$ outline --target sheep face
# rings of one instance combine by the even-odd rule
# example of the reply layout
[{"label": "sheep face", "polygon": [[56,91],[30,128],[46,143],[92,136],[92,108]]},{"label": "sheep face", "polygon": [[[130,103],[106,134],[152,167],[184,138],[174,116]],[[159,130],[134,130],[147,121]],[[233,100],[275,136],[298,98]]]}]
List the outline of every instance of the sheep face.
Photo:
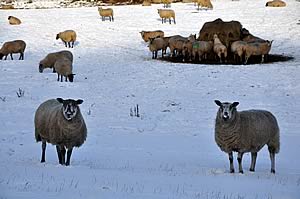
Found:
[{"label": "sheep face", "polygon": [[8,19],[9,21],[12,16],[9,16]]},{"label": "sheep face", "polygon": [[76,74],[71,74],[67,76],[70,82],[73,82],[74,80],[74,75]]},{"label": "sheep face", "polygon": [[59,34],[56,35],[56,40],[60,39],[59,38]]},{"label": "sheep face", "polygon": [[219,107],[219,117],[225,121],[229,121],[233,118],[234,118],[235,115],[237,111],[236,107],[238,106],[239,102],[235,102],[231,103],[227,102],[223,102],[223,103],[218,100],[215,100],[215,102]]},{"label": "sheep face", "polygon": [[79,107],[78,106],[78,105],[83,103],[83,100],[79,99],[79,100],[68,99],[64,100],[61,98],[57,98],[57,101],[63,104],[62,110],[64,118],[69,121],[73,119],[77,115]]},{"label": "sheep face", "polygon": [[0,53],[0,59],[1,61],[4,55],[3,53]]},{"label": "sheep face", "polygon": [[40,63],[39,66],[39,72],[42,73],[43,73],[43,71],[44,67],[42,63]]}]

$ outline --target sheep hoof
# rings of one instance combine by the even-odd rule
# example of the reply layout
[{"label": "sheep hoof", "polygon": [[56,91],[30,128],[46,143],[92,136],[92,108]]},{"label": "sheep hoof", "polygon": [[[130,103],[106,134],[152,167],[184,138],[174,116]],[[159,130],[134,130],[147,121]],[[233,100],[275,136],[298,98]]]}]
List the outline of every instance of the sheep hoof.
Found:
[{"label": "sheep hoof", "polygon": [[232,170],[231,168],[230,173],[234,173],[235,172],[233,168]]},{"label": "sheep hoof", "polygon": [[255,169],[250,168],[249,171],[251,172],[255,172]]},{"label": "sheep hoof", "polygon": [[244,173],[243,170],[240,170],[239,173],[243,174]]},{"label": "sheep hoof", "polygon": [[275,174],[275,169],[271,169],[271,173]]}]

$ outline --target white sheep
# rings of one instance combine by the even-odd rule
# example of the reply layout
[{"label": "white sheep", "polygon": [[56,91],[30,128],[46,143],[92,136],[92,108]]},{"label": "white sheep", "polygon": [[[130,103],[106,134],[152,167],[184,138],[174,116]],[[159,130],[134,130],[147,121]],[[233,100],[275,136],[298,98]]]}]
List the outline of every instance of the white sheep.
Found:
[{"label": "white sheep", "polygon": [[152,59],[156,59],[157,58],[157,54],[159,50],[162,50],[162,57],[164,57],[164,53],[166,50],[168,46],[168,45],[167,41],[162,38],[156,38],[152,39],[151,37],[149,45],[149,49],[152,53]]},{"label": "white sheep", "polygon": [[158,9],[158,13],[162,21],[162,23],[166,22],[166,19],[169,19],[169,23],[171,24],[171,19],[172,17],[175,25],[176,23],[175,18],[175,14],[174,10],[168,9]]},{"label": "white sheep", "polygon": [[98,7],[98,10],[100,17],[101,15],[102,21],[105,21],[105,18],[108,17],[109,17],[110,22],[111,21],[114,21],[114,13],[112,8],[108,8],[104,9],[102,7]]},{"label": "white sheep", "polygon": [[147,42],[151,39],[149,38],[156,38],[160,37],[160,38],[164,37],[164,32],[160,30],[156,30],[154,31],[141,31],[140,33],[142,37],[142,39],[146,42]]},{"label": "white sheep", "polygon": [[11,25],[20,25],[21,24],[21,20],[16,17],[12,16],[9,16],[8,18],[10,26]]},{"label": "white sheep", "polygon": [[227,59],[226,61],[227,55],[227,49],[225,45],[221,43],[220,39],[218,38],[217,34],[214,34],[214,45],[213,49],[216,54],[219,58],[220,59],[220,63],[222,63],[222,54],[224,57],[226,63]]},{"label": "white sheep", "polygon": [[[75,31],[73,30],[65,30],[67,31],[59,32],[56,36],[56,40],[60,39],[59,38],[64,42],[65,46],[66,47],[73,48],[74,46],[74,42],[75,44],[76,38],[77,36]],[[72,42],[72,47],[71,45]],[[68,47],[67,45],[68,43]]]},{"label": "white sheep", "polygon": [[272,43],[274,41],[270,41],[266,40],[265,42],[249,42],[245,47],[245,64],[247,64],[249,58],[253,55],[258,55],[262,57],[261,62],[262,64],[264,61],[264,57],[268,54],[271,49]]},{"label": "white sheep", "polygon": [[233,152],[238,152],[239,173],[243,173],[242,162],[243,153],[251,152],[251,162],[250,171],[255,171],[257,152],[267,144],[270,155],[271,163],[271,173],[275,173],[275,153],[278,153],[280,148],[279,131],[277,120],[273,114],[264,110],[255,110],[237,111],[238,102],[229,103],[225,102],[223,103],[216,99],[215,102],[219,107],[216,118],[215,125],[215,141],[222,151],[228,153],[230,162],[230,172],[234,174],[233,157]]},{"label": "white sheep", "polygon": [[[85,122],[82,115],[80,111],[79,105],[83,103],[83,100],[78,100],[57,98],[58,99],[51,99],[44,102],[39,106],[35,113],[34,121],[35,129],[35,138],[37,142],[42,141],[42,155],[41,162],[45,162],[46,142],[50,143],[56,146],[59,162],[59,164],[66,165],[66,166],[70,165],[70,160],[73,148],[74,147],[79,147],[83,144],[86,139],[87,135],[87,130]],[[65,161],[66,148],[67,150],[67,160]]]},{"label": "white sheep", "polygon": [[55,62],[59,59],[64,58],[62,57],[68,58],[72,63],[73,61],[73,55],[70,51],[64,50],[63,51],[53,52],[55,53],[50,53],[44,58],[39,62],[39,72],[42,73],[45,68],[53,68],[53,73],[56,72],[54,66]]},{"label": "white sheep", "polygon": [[232,43],[231,46],[231,51],[234,55],[234,60],[236,60],[236,55],[238,55],[240,63],[241,62],[242,62],[244,52],[245,53],[247,42],[243,41],[236,41]]},{"label": "white sheep", "polygon": [[20,53],[19,61],[20,60],[24,60],[24,52],[26,47],[26,43],[22,40],[15,40],[13,41],[9,41],[4,43],[0,50],[0,57],[1,61],[4,56],[6,61],[8,55],[10,54],[11,59],[13,60],[13,58],[12,54],[19,53]]},{"label": "white sheep", "polygon": [[201,61],[203,56],[205,60],[207,59],[207,55],[211,53],[213,49],[213,42],[211,41],[194,41],[192,45],[192,56],[195,62],[196,60],[197,62],[196,58],[198,54],[198,60]]},{"label": "white sheep", "polygon": [[56,71],[58,76],[57,81],[63,81],[63,75],[65,78],[66,83],[69,78],[70,83],[71,82],[73,82],[74,76],[75,74],[72,73],[73,66],[72,65],[72,61],[71,61],[67,58],[66,57],[62,57],[55,62],[54,67],[55,71]]}]

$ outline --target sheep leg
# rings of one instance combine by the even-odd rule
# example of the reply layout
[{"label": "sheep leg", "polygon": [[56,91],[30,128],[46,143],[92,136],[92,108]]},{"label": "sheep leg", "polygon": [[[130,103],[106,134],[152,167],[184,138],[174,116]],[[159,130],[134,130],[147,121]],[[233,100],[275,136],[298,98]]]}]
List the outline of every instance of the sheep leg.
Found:
[{"label": "sheep leg", "polygon": [[65,76],[65,82],[68,82],[68,78],[69,77]]},{"label": "sheep leg", "polygon": [[66,150],[64,146],[60,146],[61,156],[61,164],[64,165],[65,165],[65,158]]},{"label": "sheep leg", "polygon": [[57,72],[58,79],[57,77],[57,81],[59,81],[60,77],[60,76]]},{"label": "sheep leg", "polygon": [[162,17],[162,23],[163,25],[163,20],[164,20]]},{"label": "sheep leg", "polygon": [[13,59],[12,53],[11,52],[10,55],[12,61]]},{"label": "sheep leg", "polygon": [[21,51],[20,54],[19,60],[24,59],[23,57],[23,53]]},{"label": "sheep leg", "polygon": [[51,72],[56,73],[56,71],[54,67],[53,66],[53,71]]},{"label": "sheep leg", "polygon": [[67,46],[67,42],[64,42],[65,46],[66,48]]},{"label": "sheep leg", "polygon": [[59,162],[59,164],[62,164],[62,159],[60,147],[57,145],[56,148]]},{"label": "sheep leg", "polygon": [[264,63],[264,55],[262,55],[262,58],[261,63]]},{"label": "sheep leg", "polygon": [[174,24],[176,24],[175,18],[173,18],[174,20]]},{"label": "sheep leg", "polygon": [[72,43],[68,42],[68,47],[71,48],[71,44]]},{"label": "sheep leg", "polygon": [[274,173],[275,175],[275,149],[272,147],[268,147],[269,152],[271,161],[271,173]]},{"label": "sheep leg", "polygon": [[75,40],[74,42],[73,40],[72,45],[72,49],[74,46]]},{"label": "sheep leg", "polygon": [[250,171],[253,172],[255,171],[256,160],[257,156],[257,152],[251,152],[251,162]]},{"label": "sheep leg", "polygon": [[112,21],[114,21],[114,17],[112,15]]},{"label": "sheep leg", "polygon": [[45,157],[46,145],[46,141],[42,141],[42,154],[41,163],[45,162]]},{"label": "sheep leg", "polygon": [[242,158],[244,153],[240,152],[238,152],[238,158],[237,158],[239,166],[239,172],[242,173],[243,173],[242,162]]},{"label": "sheep leg", "polygon": [[67,157],[66,166],[69,166],[70,164],[70,160],[73,148],[69,148],[71,149],[68,149],[67,153]]},{"label": "sheep leg", "polygon": [[169,18],[169,24],[171,24],[171,18]]},{"label": "sheep leg", "polygon": [[234,173],[234,169],[233,160],[233,154],[231,151],[229,154],[228,152],[230,164],[230,173]]}]

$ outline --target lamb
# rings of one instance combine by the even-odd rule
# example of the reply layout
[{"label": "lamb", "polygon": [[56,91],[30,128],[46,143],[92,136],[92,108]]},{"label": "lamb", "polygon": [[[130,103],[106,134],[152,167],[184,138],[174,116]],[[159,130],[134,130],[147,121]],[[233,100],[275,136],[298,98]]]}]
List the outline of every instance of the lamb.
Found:
[{"label": "lamb", "polygon": [[279,0],[274,0],[272,1],[268,1],[265,6],[268,7],[285,7],[286,5],[287,4],[283,1]]},{"label": "lamb", "polygon": [[105,21],[105,18],[108,17],[109,17],[110,22],[111,21],[115,21],[114,20],[113,14],[114,16],[113,10],[112,8],[108,8],[104,9],[102,7],[98,7],[98,11],[100,16],[102,17],[102,21]]},{"label": "lamb", "polygon": [[10,53],[11,60],[13,60],[13,58],[12,54],[19,53],[21,53],[20,54],[19,60],[24,60],[24,52],[26,47],[26,43],[22,40],[16,40],[12,41],[9,41],[4,43],[0,50],[0,57],[1,61],[2,59],[5,55],[5,61]]},{"label": "lamb", "polygon": [[72,73],[72,61],[71,61],[67,58],[66,57],[62,57],[56,61],[54,65],[54,69],[56,70],[58,77],[57,81],[59,81],[59,79],[62,83],[63,79],[63,75],[65,78],[66,83],[69,78],[70,83],[71,82],[73,82],[74,76],[75,74]]},{"label": "lamb", "polygon": [[251,162],[250,171],[254,172],[255,168],[257,153],[264,145],[268,146],[271,162],[271,173],[275,173],[275,153],[279,153],[280,146],[279,133],[279,129],[277,121],[274,115],[268,111],[262,110],[255,110],[237,111],[238,102],[229,103],[227,102],[223,103],[216,99],[215,102],[219,107],[216,118],[215,125],[215,141],[222,151],[228,153],[230,162],[230,172],[234,174],[233,157],[233,151],[238,152],[239,173],[243,173],[242,162],[243,153],[251,152]]},{"label": "lamb", "polygon": [[151,39],[149,38],[156,38],[160,37],[160,38],[164,37],[164,32],[160,30],[156,30],[154,31],[141,31],[140,33],[142,37],[142,39],[146,42],[147,42]]},{"label": "lamb", "polygon": [[216,54],[217,54],[220,60],[220,63],[222,63],[222,54],[224,57],[226,63],[227,53],[227,49],[225,45],[221,43],[220,39],[219,39],[217,34],[214,34],[214,45],[213,49]]},{"label": "lamb", "polygon": [[198,6],[198,11],[200,8],[200,6],[205,8],[208,9],[213,9],[213,6],[210,0],[198,0],[196,1]]},{"label": "lamb", "polygon": [[64,42],[65,46],[66,48],[68,43],[68,47],[71,48],[71,41],[72,43],[72,49],[74,46],[74,42],[75,44],[76,38],[77,36],[75,31],[73,30],[67,30],[63,32],[59,32],[56,37],[56,40],[60,39],[59,38]]},{"label": "lamb", "polygon": [[240,56],[239,57],[240,62],[242,62],[242,58],[244,57],[242,57],[246,49],[247,42],[241,41],[236,41],[232,43],[231,46],[231,51],[234,55],[234,60],[236,60],[236,55]]},{"label": "lamb", "polygon": [[262,55],[261,64],[262,62],[263,64],[265,55],[269,55],[268,54],[271,49],[271,46],[273,41],[270,41],[266,40],[266,42],[248,42],[246,46],[245,47],[245,64],[247,64],[249,58],[253,55]]},{"label": "lamb", "polygon": [[193,41],[192,48],[192,56],[195,61],[196,59],[197,53],[198,55],[199,62],[200,60],[201,62],[203,55],[205,60],[206,58],[207,60],[207,55],[212,52],[213,46],[213,42],[211,41],[195,41],[194,43]]},{"label": "lamb", "polygon": [[20,25],[21,24],[21,20],[16,17],[12,16],[9,16],[8,18],[10,26],[11,25]]},{"label": "lamb", "polygon": [[[35,113],[34,121],[35,129],[35,138],[37,142],[42,141],[42,154],[41,163],[45,162],[46,142],[50,143],[56,146],[59,162],[59,164],[69,166],[73,147],[79,147],[83,144],[86,139],[87,135],[87,130],[85,122],[82,115],[80,111],[79,105],[83,103],[83,100],[79,99],[79,100],[56,98],[58,99],[51,99],[44,102],[39,106]],[[67,159],[65,162],[65,158],[66,148],[67,150]]]},{"label": "lamb", "polygon": [[55,62],[63,57],[68,58],[72,63],[73,61],[73,55],[70,51],[64,50],[63,51],[53,52],[55,53],[50,53],[43,59],[39,62],[39,72],[42,73],[45,68],[53,68],[53,73],[55,73],[56,72],[54,66]]},{"label": "lamb", "polygon": [[161,1],[164,5],[162,6],[165,8],[171,7],[172,0],[163,0]]},{"label": "lamb", "polygon": [[149,45],[149,49],[152,53],[152,59],[156,59],[157,57],[157,52],[160,50],[162,50],[162,57],[164,56],[164,52],[165,52],[168,46],[168,43],[162,38],[158,38],[152,39],[151,37]]},{"label": "lamb", "polygon": [[176,23],[175,18],[175,14],[174,10],[168,9],[158,9],[158,13],[162,21],[162,23],[166,22],[166,19],[169,19],[169,23],[171,24],[171,19],[172,17],[175,25]]}]

